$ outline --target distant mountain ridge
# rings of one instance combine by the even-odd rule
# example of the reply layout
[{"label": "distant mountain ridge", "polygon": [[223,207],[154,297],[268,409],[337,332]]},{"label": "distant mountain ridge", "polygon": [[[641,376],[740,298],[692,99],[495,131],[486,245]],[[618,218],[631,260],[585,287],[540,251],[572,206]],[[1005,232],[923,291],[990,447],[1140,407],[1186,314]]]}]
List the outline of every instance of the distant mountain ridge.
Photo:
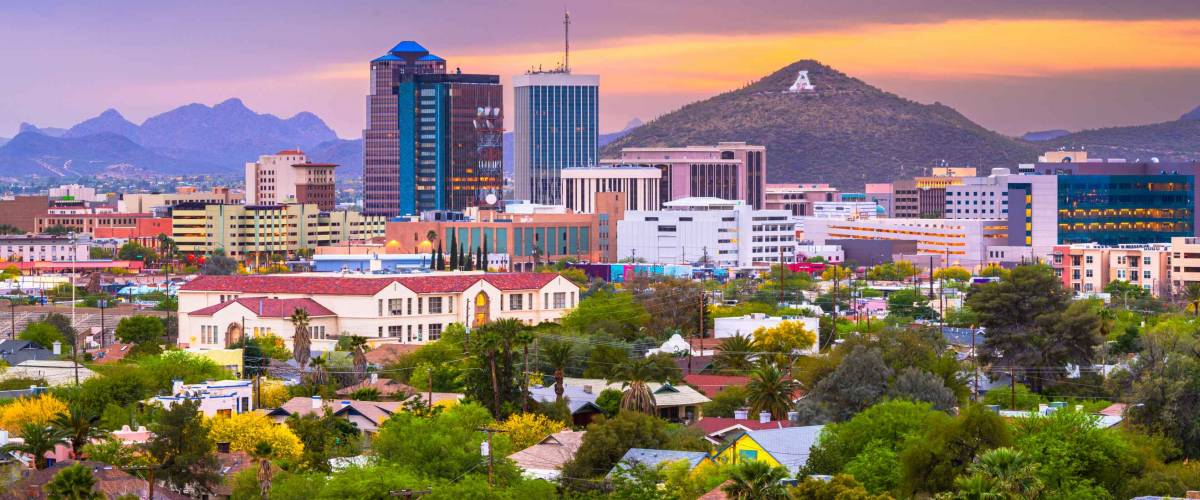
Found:
[{"label": "distant mountain ridge", "polygon": [[1122,158],[1130,161],[1157,158],[1161,161],[1182,162],[1193,162],[1200,161],[1200,108],[1180,116],[1179,120],[1143,125],[1113,127],[1085,130],[1061,136],[1040,144],[1050,148],[1082,148],[1088,151],[1090,157],[1105,158]]},{"label": "distant mountain ridge", "polygon": [[[681,107],[636,129],[603,149],[604,156],[616,156],[622,147],[646,147],[704,145],[727,141],[742,141],[767,147],[767,174],[769,182],[827,182],[846,189],[861,189],[866,182],[883,182],[915,175],[941,162],[982,167],[1012,166],[1035,159],[1039,147],[982,128],[951,108],[940,103],[922,104],[881,90],[813,60],[801,60],[764,77],[747,86]],[[788,92],[800,71],[806,71],[814,89],[810,91]]]},{"label": "distant mountain ridge", "polygon": [[[310,112],[301,112],[285,119],[252,111],[240,99],[232,98],[212,106],[193,103],[150,117],[140,125],[131,122],[113,108],[67,129],[41,128],[25,123],[17,137],[0,147],[0,171],[12,175],[54,176],[89,175],[105,171],[108,167],[119,165],[152,172],[179,174],[236,174],[242,170],[244,163],[281,150],[298,148],[317,151],[312,157],[317,161],[334,161],[319,154],[328,151],[347,159],[346,146],[320,118]],[[361,150],[354,165],[346,165],[361,173]],[[46,141],[28,135],[60,140]]]}]

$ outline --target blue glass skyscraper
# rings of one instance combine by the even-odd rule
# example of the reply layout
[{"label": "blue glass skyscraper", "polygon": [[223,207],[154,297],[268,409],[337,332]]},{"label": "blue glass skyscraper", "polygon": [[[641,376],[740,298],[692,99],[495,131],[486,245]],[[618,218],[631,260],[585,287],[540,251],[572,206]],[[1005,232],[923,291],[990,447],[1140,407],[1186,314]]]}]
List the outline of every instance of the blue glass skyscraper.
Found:
[{"label": "blue glass skyscraper", "polygon": [[532,72],[514,77],[515,115],[514,129],[515,163],[515,197],[542,204],[561,204],[560,172],[564,168],[593,166],[597,164],[598,108],[599,75],[573,75],[567,70],[549,72]]}]

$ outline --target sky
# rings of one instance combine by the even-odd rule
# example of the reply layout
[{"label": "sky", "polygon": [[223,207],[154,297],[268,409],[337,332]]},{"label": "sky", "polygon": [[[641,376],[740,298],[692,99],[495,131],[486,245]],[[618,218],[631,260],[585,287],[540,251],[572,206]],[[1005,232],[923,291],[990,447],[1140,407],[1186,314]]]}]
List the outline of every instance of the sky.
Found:
[{"label": "sky", "polygon": [[534,66],[553,67],[562,60],[564,8],[571,12],[571,65],[574,72],[601,75],[601,131],[619,130],[633,117],[646,121],[683,105],[740,86],[800,59],[815,59],[883,89],[920,102],[948,104],[985,127],[1015,136],[1030,130],[1090,128],[1169,121],[1200,105],[1200,2],[1192,0],[1087,1],[1077,0],[1024,0],[650,1],[646,0],[564,1],[368,1],[110,0],[105,2],[42,0],[34,2],[0,2],[0,55],[6,70],[0,81],[0,137],[14,136],[21,122],[64,128],[114,107],[135,123],[191,101],[212,105],[230,97],[241,97],[251,109],[287,117],[301,111],[315,112],[343,138],[361,137],[370,61],[402,40],[415,40],[465,73],[499,74],[508,88],[512,77]]}]

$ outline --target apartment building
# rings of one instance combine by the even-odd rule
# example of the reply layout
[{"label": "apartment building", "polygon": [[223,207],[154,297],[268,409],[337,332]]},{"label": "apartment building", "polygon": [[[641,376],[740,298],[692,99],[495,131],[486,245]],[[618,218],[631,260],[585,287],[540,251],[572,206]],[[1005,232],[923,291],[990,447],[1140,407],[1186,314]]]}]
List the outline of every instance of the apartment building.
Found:
[{"label": "apartment building", "polygon": [[714,198],[685,198],[665,203],[662,211],[628,211],[617,224],[618,256],[656,264],[677,264],[702,263],[724,267],[748,268],[768,263],[794,262],[796,253],[795,225],[789,210],[756,210],[741,200],[726,200]]},{"label": "apartment building", "polygon": [[1051,265],[1066,287],[1078,293],[1099,293],[1112,281],[1125,281],[1142,287],[1157,296],[1170,294],[1172,281],[1172,245],[1165,243],[1108,246],[1096,244],[1079,244],[1056,246],[1051,255]]},{"label": "apartment building", "polygon": [[385,234],[386,217],[368,216],[352,211],[324,211],[314,204],[262,205],[214,205],[190,203],[177,205],[172,213],[172,232],[180,252],[199,255],[210,254],[220,249],[233,258],[257,264],[269,262],[272,256],[291,257],[300,249],[335,245],[381,237]]},{"label": "apartment building", "polygon": [[765,191],[764,208],[768,210],[788,210],[795,216],[805,217],[813,215],[814,211],[813,204],[819,202],[833,202],[838,201],[838,189],[826,184],[805,184],[766,184]]},{"label": "apartment building", "polygon": [[265,205],[291,203],[316,204],[320,210],[332,210],[335,205],[334,171],[337,165],[329,163],[314,163],[300,150],[285,150],[272,155],[263,155],[255,162],[245,163],[246,203],[250,205]]},{"label": "apartment building", "polygon": [[312,349],[316,351],[332,351],[340,334],[366,337],[372,346],[392,343],[423,344],[438,340],[448,324],[459,323],[473,329],[495,319],[512,318],[529,325],[558,320],[575,307],[580,299],[578,286],[555,273],[468,273],[458,272],[416,276],[343,275],[313,274],[225,276],[201,276],[182,286],[179,291],[179,347],[194,349],[224,349],[238,343],[243,336],[276,335],[291,348],[294,328],[289,318],[297,308],[309,314]]},{"label": "apartment building", "polygon": [[89,250],[92,245],[91,239],[85,235],[75,238],[64,236],[32,235],[8,235],[0,237],[0,261],[53,261],[58,262],[85,261],[89,259]]}]

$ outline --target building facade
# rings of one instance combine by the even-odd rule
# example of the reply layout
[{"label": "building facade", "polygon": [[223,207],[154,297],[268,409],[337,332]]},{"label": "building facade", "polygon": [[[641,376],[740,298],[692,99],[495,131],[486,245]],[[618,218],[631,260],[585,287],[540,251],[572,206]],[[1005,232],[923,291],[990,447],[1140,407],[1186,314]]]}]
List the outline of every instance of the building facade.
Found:
[{"label": "building facade", "polygon": [[26,232],[34,232],[36,228],[36,218],[47,214],[50,204],[49,198],[45,196],[15,196],[10,198],[0,199],[0,226],[10,226]]},{"label": "building facade", "polygon": [[658,168],[663,172],[660,181],[660,198],[663,202],[690,197],[708,197],[729,200],[741,200],[754,209],[764,209],[766,185],[766,147],[749,145],[744,142],[721,142],[714,146],[693,146],[670,148],[624,148],[619,158],[600,160],[603,164],[645,166]]},{"label": "building facade", "polygon": [[794,262],[796,254],[795,225],[788,210],[756,210],[740,200],[724,200],[713,198],[685,198],[665,203],[662,211],[628,211],[617,225],[618,256],[654,264],[686,264],[697,263],[722,267],[748,268],[767,263]]},{"label": "building facade", "polygon": [[626,209],[643,211],[658,210],[661,205],[659,187],[662,172],[658,169],[645,167],[618,167],[569,168],[561,170],[561,202],[568,209],[578,213],[596,213],[596,194],[607,192],[616,192],[625,193]]},{"label": "building facade", "polygon": [[386,216],[414,215],[426,210],[458,210],[483,204],[488,194],[499,195],[503,185],[502,161],[503,91],[497,75],[473,75],[447,71],[446,61],[411,41],[403,41],[386,54],[371,61],[370,93],[367,97],[367,127],[364,131],[364,213]]},{"label": "building facade", "polygon": [[65,236],[31,235],[9,235],[0,237],[0,261],[36,261],[77,262],[89,260],[89,250],[93,242],[85,235],[79,238],[73,238]]},{"label": "building facade", "polygon": [[1175,237],[1170,240],[1171,262],[1170,261],[1172,293],[1181,293],[1191,285],[1200,283],[1200,238],[1192,237]]},{"label": "building facade", "polygon": [[513,77],[515,114],[514,127],[514,194],[517,199],[529,200],[539,204],[562,204],[560,173],[563,169],[594,166],[597,162],[599,75],[573,75],[566,68],[560,71],[527,73]]},{"label": "building facade", "polygon": [[813,215],[814,211],[813,204],[817,202],[833,202],[838,200],[838,189],[825,184],[767,184],[764,189],[764,203],[763,208],[770,210],[788,210],[795,216],[805,217]]},{"label": "building facade", "polygon": [[239,342],[245,336],[276,335],[291,348],[295,328],[288,318],[297,307],[309,312],[313,350],[332,351],[340,334],[366,337],[372,346],[390,343],[423,344],[438,340],[447,326],[455,322],[473,329],[492,320],[510,318],[529,324],[556,321],[575,307],[579,300],[579,288],[568,280],[552,273],[444,273],[424,276],[304,275],[202,276],[182,286],[179,291],[179,346],[191,349],[224,349]]},{"label": "building facade", "polygon": [[242,204],[245,199],[245,193],[231,190],[227,187],[216,187],[208,191],[199,191],[193,187],[184,186],[176,188],[175,193],[135,193],[123,194],[117,204],[117,213],[149,213],[162,212],[181,203],[228,204]]},{"label": "building facade", "polygon": [[940,255],[952,265],[960,265],[968,268],[985,264],[989,261],[988,248],[994,245],[1003,245],[1008,239],[1008,227],[1004,221],[977,219],[910,219],[888,218],[848,220],[808,218],[803,219],[805,239],[817,245],[832,244],[831,240],[853,239],[876,240],[905,240],[917,242],[917,254]]},{"label": "building facade", "polygon": [[41,233],[52,227],[62,226],[78,233],[94,234],[98,230],[109,228],[136,228],[139,220],[155,218],[149,213],[79,213],[77,214],[46,214],[35,218],[35,232]]},{"label": "building facade", "polygon": [[222,250],[230,257],[259,265],[268,263],[276,256],[284,258],[293,257],[301,249],[335,245],[381,237],[385,234],[386,218],[349,211],[325,211],[312,204],[264,205],[209,205],[196,203],[176,205],[172,217],[172,232],[179,251],[188,254],[203,255]]},{"label": "building facade", "polygon": [[263,155],[255,162],[247,162],[245,166],[246,205],[266,205],[286,203],[309,203],[317,205],[320,210],[332,210],[335,205],[334,171],[337,165],[328,163],[313,163],[301,150],[285,150],[272,155]]},{"label": "building facade", "polygon": [[[1051,265],[1062,280],[1064,287],[1079,293],[1101,293],[1107,285],[1114,281],[1125,281],[1144,288],[1156,296],[1169,295],[1172,289],[1171,258],[1172,246],[1167,243],[1154,244],[1109,246],[1094,244],[1077,244],[1056,246],[1051,256]],[[1122,300],[1119,296],[1110,300]]]}]

